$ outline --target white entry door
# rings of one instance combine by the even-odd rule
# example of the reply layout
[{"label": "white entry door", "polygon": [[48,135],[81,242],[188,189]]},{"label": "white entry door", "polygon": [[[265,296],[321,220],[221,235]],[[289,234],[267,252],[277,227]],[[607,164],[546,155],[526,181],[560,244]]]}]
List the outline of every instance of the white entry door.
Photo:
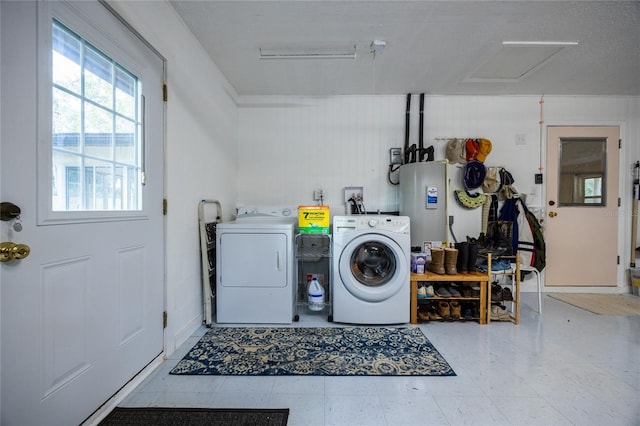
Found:
[{"label": "white entry door", "polygon": [[545,235],[546,241],[546,286],[616,286],[618,262],[618,213],[619,181],[618,177],[619,151],[619,128],[615,126],[603,127],[551,127],[547,128],[547,167]]},{"label": "white entry door", "polygon": [[1,241],[27,244],[31,250],[27,258],[0,263],[1,301],[1,423],[5,425],[70,425],[79,424],[163,351],[164,267],[162,198],[163,194],[163,60],[139,40],[99,2],[4,2],[0,3],[1,29],[1,200],[19,206],[22,230],[15,220],[0,221]]}]

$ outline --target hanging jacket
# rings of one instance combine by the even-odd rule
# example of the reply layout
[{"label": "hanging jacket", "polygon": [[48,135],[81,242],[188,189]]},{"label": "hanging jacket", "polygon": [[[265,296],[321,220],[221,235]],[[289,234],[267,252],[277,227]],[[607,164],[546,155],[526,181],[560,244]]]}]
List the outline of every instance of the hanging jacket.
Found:
[{"label": "hanging jacket", "polygon": [[523,253],[525,253],[525,246],[521,250],[521,263],[526,265],[535,267],[538,271],[542,271],[546,265],[546,246],[541,226],[534,214],[529,210],[524,202],[519,198],[520,207],[521,205],[526,221],[526,225],[521,226],[524,228],[528,228],[533,240],[533,247],[528,246],[530,251],[530,256],[529,256],[523,260]]},{"label": "hanging jacket", "polygon": [[519,242],[519,232],[518,219],[519,211],[516,202],[519,198],[511,198],[504,201],[503,205],[500,210],[500,213],[498,219],[502,221],[508,221],[513,223],[512,234],[512,241],[511,241],[513,252],[514,254],[518,250]]},{"label": "hanging jacket", "polygon": [[[535,241],[531,227],[525,214],[519,213],[518,216],[518,250],[520,257],[520,263],[524,265],[533,266],[535,259]],[[520,201],[521,207],[526,208],[521,200]],[[516,208],[518,208],[517,203],[516,204]]]}]

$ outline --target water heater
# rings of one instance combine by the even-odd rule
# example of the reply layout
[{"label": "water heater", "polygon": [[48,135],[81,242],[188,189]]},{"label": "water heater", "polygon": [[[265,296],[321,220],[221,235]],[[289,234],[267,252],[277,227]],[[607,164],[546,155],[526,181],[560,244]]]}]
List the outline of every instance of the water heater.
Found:
[{"label": "water heater", "polygon": [[400,215],[411,217],[411,244],[412,248],[418,247],[422,249],[426,241],[437,241],[448,242],[449,237],[447,201],[448,193],[447,162],[440,162],[429,161],[405,164],[400,167],[399,174],[400,205],[399,210]]}]

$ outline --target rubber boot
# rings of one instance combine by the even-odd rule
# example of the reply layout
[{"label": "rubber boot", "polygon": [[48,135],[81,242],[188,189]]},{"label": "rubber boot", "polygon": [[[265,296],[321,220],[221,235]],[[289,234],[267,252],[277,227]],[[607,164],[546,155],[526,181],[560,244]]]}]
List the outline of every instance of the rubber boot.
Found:
[{"label": "rubber boot", "polygon": [[458,250],[457,263],[456,262],[457,273],[462,274],[467,274],[468,265],[469,249],[469,245],[467,242],[455,243],[455,248]]},{"label": "rubber boot", "polygon": [[447,275],[457,275],[457,264],[458,250],[454,248],[445,248],[445,259],[444,263],[445,271]]},{"label": "rubber boot", "polygon": [[474,241],[468,243],[468,248],[467,271],[470,273],[474,273],[476,270],[476,264],[478,256],[478,246],[474,239]]},{"label": "rubber boot", "polygon": [[427,270],[435,273],[441,275],[445,275],[444,261],[444,257],[445,253],[444,249],[440,248],[431,248],[431,258],[432,258],[431,262],[427,264]]}]

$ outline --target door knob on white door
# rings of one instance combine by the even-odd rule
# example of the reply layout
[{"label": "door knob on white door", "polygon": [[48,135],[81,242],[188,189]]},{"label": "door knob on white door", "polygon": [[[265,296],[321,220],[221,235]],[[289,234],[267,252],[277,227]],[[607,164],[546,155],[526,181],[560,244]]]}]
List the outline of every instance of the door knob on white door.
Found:
[{"label": "door knob on white door", "polygon": [[2,242],[0,245],[0,262],[7,262],[13,260],[18,260],[26,258],[30,253],[30,247],[25,244],[18,244],[11,242]]}]

